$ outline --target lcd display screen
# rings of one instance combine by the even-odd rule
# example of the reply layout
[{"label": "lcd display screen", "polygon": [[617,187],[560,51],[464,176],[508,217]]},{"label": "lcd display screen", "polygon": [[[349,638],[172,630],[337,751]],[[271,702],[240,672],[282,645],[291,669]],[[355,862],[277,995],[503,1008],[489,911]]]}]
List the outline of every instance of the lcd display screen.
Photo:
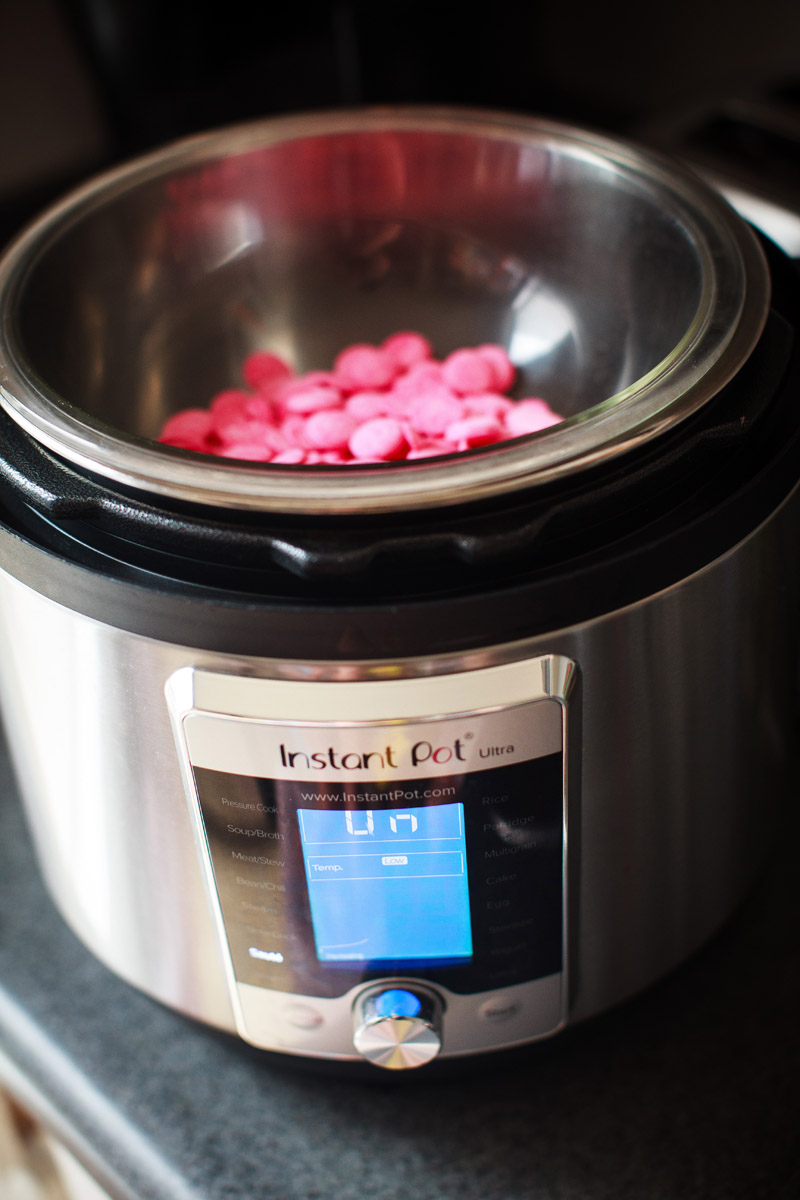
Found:
[{"label": "lcd display screen", "polygon": [[463,803],[452,803],[425,807],[351,811],[297,809],[317,957],[321,962],[370,961],[408,961],[471,957],[472,947]]}]

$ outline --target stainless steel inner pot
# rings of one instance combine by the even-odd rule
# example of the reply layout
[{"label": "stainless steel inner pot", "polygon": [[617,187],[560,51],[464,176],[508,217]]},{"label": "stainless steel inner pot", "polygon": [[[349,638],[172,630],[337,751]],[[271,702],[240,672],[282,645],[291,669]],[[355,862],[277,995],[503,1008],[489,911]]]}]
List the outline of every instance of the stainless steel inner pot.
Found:
[{"label": "stainless steel inner pot", "polygon": [[[83,468],[149,493],[228,507],[303,513],[376,511],[455,503],[552,479],[639,443],[690,415],[736,373],[762,330],[768,293],[766,269],[753,234],[714,192],[671,163],[596,136],[552,124],[477,112],[397,110],[290,117],[190,139],[105,175],[67,198],[38,221],[6,256],[0,275],[2,404],[38,441]],[[519,368],[518,395],[541,395],[569,419],[555,429],[486,450],[405,465],[347,469],[264,467],[206,459],[153,442],[166,416],[184,406],[205,406],[217,390],[239,383],[241,362],[251,350],[269,347],[301,371],[328,366],[345,343],[377,340],[406,327],[429,335],[439,358],[461,345],[500,341]]]}]

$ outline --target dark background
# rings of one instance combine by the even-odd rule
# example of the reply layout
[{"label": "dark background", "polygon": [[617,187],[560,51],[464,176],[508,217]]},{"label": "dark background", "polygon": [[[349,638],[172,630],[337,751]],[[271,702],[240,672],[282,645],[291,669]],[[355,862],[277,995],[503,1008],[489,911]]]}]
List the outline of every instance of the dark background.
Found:
[{"label": "dark background", "polygon": [[0,240],[51,198],[96,170],[179,136],[272,113],[365,104],[428,103],[475,105],[550,116],[647,140],[661,120],[732,98],[769,100],[800,116],[800,5],[794,0],[674,0],[658,7],[627,0],[485,4],[475,11],[462,4],[388,0],[336,0],[276,4],[268,0],[231,0],[207,7],[194,0],[0,0],[0,78],[3,98],[0,122]]}]

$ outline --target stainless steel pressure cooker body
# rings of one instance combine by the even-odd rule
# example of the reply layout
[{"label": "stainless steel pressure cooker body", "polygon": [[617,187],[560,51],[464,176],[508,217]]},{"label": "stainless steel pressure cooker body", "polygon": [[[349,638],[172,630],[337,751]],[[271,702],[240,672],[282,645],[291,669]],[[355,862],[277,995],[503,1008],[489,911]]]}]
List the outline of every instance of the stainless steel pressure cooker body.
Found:
[{"label": "stainless steel pressure cooker body", "polygon": [[[528,1044],[622,1000],[675,966],[714,932],[745,892],[772,836],[795,712],[799,442],[798,286],[791,263],[756,236],[716,194],[675,164],[592,134],[532,120],[464,111],[387,110],[278,119],[189,140],[100,178],[44,215],[7,251],[0,269],[3,452],[0,473],[0,683],[4,720],[42,870],[64,918],[111,969],[168,1005],[275,1052],[403,1067]],[[502,341],[519,370],[521,395],[543,395],[566,419],[548,431],[460,455],[357,467],[264,466],[204,457],[155,442],[165,416],[237,382],[238,363],[256,347],[283,353],[299,371],[327,365],[341,346],[412,327],[426,333],[440,357],[460,345]]]}]

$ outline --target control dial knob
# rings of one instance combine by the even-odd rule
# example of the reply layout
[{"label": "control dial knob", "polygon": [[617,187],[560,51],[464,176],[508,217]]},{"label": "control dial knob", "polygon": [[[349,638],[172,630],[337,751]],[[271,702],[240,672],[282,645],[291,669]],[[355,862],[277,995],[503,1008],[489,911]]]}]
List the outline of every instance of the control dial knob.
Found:
[{"label": "control dial knob", "polygon": [[374,1065],[393,1070],[417,1068],[434,1059],[441,1049],[440,1019],[441,1005],[438,998],[426,992],[412,991],[404,987],[388,987],[384,986],[361,994],[356,1002],[354,1044],[358,1052]]}]

